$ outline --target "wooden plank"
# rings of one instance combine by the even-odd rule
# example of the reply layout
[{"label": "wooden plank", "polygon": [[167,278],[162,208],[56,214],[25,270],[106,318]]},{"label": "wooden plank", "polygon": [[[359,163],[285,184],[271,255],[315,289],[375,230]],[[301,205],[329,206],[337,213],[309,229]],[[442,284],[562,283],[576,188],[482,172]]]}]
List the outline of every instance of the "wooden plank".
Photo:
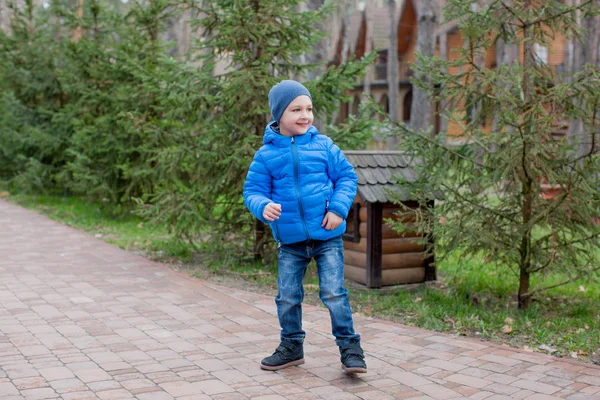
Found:
[{"label": "wooden plank", "polygon": [[366,285],[366,269],[353,266],[345,263],[344,268],[344,276],[346,279]]},{"label": "wooden plank", "polygon": [[418,241],[421,238],[390,238],[388,239],[383,239],[382,246],[383,254],[406,253],[423,252],[425,247],[423,244],[419,244]]},{"label": "wooden plank", "polygon": [[[392,238],[388,239],[383,239],[382,246],[382,253],[385,254],[423,252],[425,247],[424,245],[417,242],[418,238]],[[359,242],[353,243],[355,242],[344,241],[345,252],[349,250],[366,254],[367,250],[367,242],[366,238],[362,237]]]},{"label": "wooden plank", "polygon": [[357,203],[361,205],[361,207],[366,207],[366,202],[364,202],[359,194],[357,193],[353,201],[353,203]]},{"label": "wooden plank", "polygon": [[351,251],[363,253],[366,255],[367,249],[367,245],[366,247],[367,242],[366,238],[362,237],[359,242],[356,242],[344,241],[344,251],[346,255],[346,252]]},{"label": "wooden plank", "polygon": [[[414,268],[424,268],[425,264],[425,253],[414,252],[416,253],[404,253],[384,254],[380,254],[380,265],[381,269],[391,269]],[[367,254],[360,252],[349,250],[344,251],[345,260],[348,264],[363,268],[367,268]]]},{"label": "wooden plank", "polygon": [[[402,211],[400,208],[385,208],[384,206],[383,210],[382,215],[384,219],[391,219],[395,221],[400,219],[398,212]],[[416,215],[413,213],[404,211],[402,214],[402,221],[407,222],[412,222],[416,221]],[[360,222],[367,222],[367,211],[365,207],[361,207],[359,211]]]},{"label": "wooden plank", "polygon": [[425,281],[425,270],[422,268],[409,268],[405,269],[384,270],[382,276],[382,285],[386,286],[403,284],[420,283]]},{"label": "wooden plank", "polygon": [[[404,232],[400,234],[394,230],[387,224],[382,224],[380,219],[381,229],[381,234],[383,239],[398,238],[405,238],[410,237],[414,238],[421,237],[415,232]],[[367,223],[361,222],[359,228],[360,237],[368,237],[368,226],[369,222]]]},{"label": "wooden plank", "polygon": [[[370,288],[380,288],[382,284],[382,252],[381,248],[382,244],[382,203],[369,203],[367,207],[368,209],[368,222],[360,224],[361,237],[367,236],[367,264],[366,285]],[[365,235],[361,234],[363,225],[365,226]]]},{"label": "wooden plank", "polygon": [[359,252],[351,250],[344,250],[344,257],[345,263],[359,267],[366,268],[367,264],[367,254],[364,252]]},{"label": "wooden plank", "polygon": [[[408,269],[386,270],[382,271],[382,286],[398,285],[403,284],[408,284],[424,282],[424,268],[418,268],[412,269]],[[366,269],[346,264],[344,266],[344,277],[349,280],[365,285],[366,285]]]},{"label": "wooden plank", "polygon": [[394,269],[417,268],[425,268],[425,259],[426,261],[425,253],[416,252],[414,253],[407,253],[385,254],[382,257],[382,269],[385,270]]}]

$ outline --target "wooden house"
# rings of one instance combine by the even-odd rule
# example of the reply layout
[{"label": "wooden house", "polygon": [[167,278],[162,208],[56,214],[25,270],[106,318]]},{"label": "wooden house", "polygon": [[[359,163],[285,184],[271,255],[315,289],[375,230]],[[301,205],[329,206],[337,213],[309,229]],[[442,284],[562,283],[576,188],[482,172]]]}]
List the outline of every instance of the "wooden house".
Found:
[{"label": "wooden house", "polygon": [[425,247],[420,241],[421,237],[415,233],[398,233],[384,220],[401,218],[402,207],[393,203],[392,198],[397,196],[403,205],[413,208],[419,207],[417,202],[411,199],[406,191],[394,184],[399,176],[409,181],[414,180],[415,173],[401,153],[397,151],[343,151],[349,162],[353,165],[358,176],[358,192],[347,220],[347,232],[343,235],[345,254],[345,278],[364,284],[370,288],[378,288],[391,285],[423,282],[436,279],[435,261],[434,257],[425,253]]},{"label": "wooden house", "polygon": [[[376,102],[384,109],[389,110],[387,72],[390,22],[389,13],[386,2],[376,2],[371,0],[366,2],[370,6],[360,11],[355,11],[350,19],[349,36],[350,47],[348,57],[354,56],[359,58],[365,54],[368,47],[378,52],[378,57],[369,72],[369,88],[364,87],[367,80],[358,83],[350,93],[353,99],[350,103],[342,104],[339,115],[342,122],[347,116],[357,113],[363,93],[367,90]],[[415,0],[401,0],[397,2],[398,48],[399,69],[398,74],[398,114],[403,122],[410,122],[413,91],[411,79],[414,74],[411,65],[416,59],[415,53],[418,29]],[[446,21],[438,27],[435,49],[435,55],[453,60],[459,58],[459,50],[465,45],[458,21]],[[567,63],[567,42],[564,36],[557,33],[547,46],[535,44],[536,55],[539,61],[546,64],[555,71],[564,71]],[[458,123],[450,121],[446,127],[449,143],[462,143],[462,126]],[[493,45],[484,56],[481,64],[486,68],[495,68],[501,61],[497,59],[496,49]],[[385,150],[389,148],[389,143],[384,140],[374,139],[369,148]],[[436,132],[439,132],[444,122],[437,114],[431,122]],[[523,60],[523,49],[516,49],[517,54],[513,54],[511,58]],[[461,72],[458,67],[452,67],[448,72],[456,75]],[[445,6],[448,0],[439,0],[441,8]],[[485,130],[491,126],[483,126]]]}]

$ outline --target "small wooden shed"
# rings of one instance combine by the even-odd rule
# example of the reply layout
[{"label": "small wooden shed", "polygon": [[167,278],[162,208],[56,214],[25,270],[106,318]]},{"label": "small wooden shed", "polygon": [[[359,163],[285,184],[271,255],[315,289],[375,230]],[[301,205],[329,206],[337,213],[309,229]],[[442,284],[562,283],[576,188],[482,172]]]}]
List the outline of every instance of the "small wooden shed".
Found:
[{"label": "small wooden shed", "polygon": [[345,278],[365,285],[370,288],[379,288],[384,286],[424,282],[436,279],[435,259],[433,255],[426,255],[424,245],[417,243],[421,237],[415,233],[405,232],[400,234],[383,221],[390,218],[396,219],[401,210],[398,205],[392,202],[390,190],[397,194],[403,205],[413,208],[418,207],[418,202],[410,198],[408,192],[393,183],[399,175],[409,181],[415,179],[415,173],[401,152],[397,151],[343,151],[349,162],[353,165],[358,176],[358,186],[357,195],[347,220],[347,232],[343,235],[345,254]]}]

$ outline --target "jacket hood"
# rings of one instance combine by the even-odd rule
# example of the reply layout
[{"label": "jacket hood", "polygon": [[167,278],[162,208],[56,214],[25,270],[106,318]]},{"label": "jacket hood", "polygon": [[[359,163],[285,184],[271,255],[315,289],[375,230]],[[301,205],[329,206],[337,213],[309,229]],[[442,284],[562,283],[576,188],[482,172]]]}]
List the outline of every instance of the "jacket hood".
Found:
[{"label": "jacket hood", "polygon": [[[272,121],[266,126],[263,139],[263,144],[269,144],[271,143],[278,147],[282,147],[287,146],[291,144],[289,137],[280,134],[273,129],[273,125],[276,124],[276,121]],[[297,143],[302,143],[309,142],[312,138],[314,136],[319,134],[318,130],[312,124],[306,133],[302,135],[296,135],[295,139]]]}]

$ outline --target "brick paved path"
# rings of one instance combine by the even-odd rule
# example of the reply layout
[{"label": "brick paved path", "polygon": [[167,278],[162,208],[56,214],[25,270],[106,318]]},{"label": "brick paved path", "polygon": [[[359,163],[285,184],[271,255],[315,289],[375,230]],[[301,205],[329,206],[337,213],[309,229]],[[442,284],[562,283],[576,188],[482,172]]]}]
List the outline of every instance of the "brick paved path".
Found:
[{"label": "brick paved path", "polygon": [[305,348],[306,364],[277,372],[261,371],[258,360],[272,352],[278,341],[278,329],[273,298],[226,288],[192,279],[80,232],[0,200],[0,399],[138,399],[142,400],[185,399],[329,399],[525,399],[600,399],[600,368],[594,366],[435,333],[362,317],[356,317],[357,330],[362,334],[370,372],[357,378],[348,376],[341,371],[338,353],[331,336],[328,314],[324,309],[306,306],[305,325],[308,336]]}]

